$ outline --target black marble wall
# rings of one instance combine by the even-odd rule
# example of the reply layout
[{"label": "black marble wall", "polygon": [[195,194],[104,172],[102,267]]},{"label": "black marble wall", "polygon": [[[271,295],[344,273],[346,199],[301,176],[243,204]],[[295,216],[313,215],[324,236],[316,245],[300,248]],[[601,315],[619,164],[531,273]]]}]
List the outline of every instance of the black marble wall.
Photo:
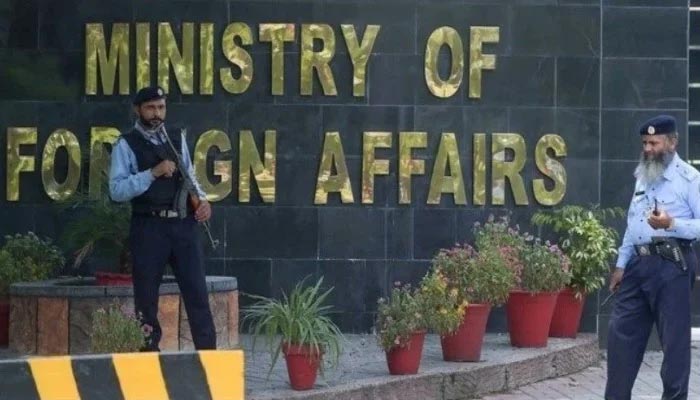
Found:
[{"label": "black marble wall", "polygon": [[[208,273],[237,276],[242,291],[275,296],[305,275],[324,276],[327,283],[336,287],[332,301],[342,328],[351,332],[370,330],[378,296],[385,295],[393,281],[417,281],[428,268],[430,258],[438,249],[470,238],[471,225],[491,214],[511,210],[516,221],[525,224],[536,207],[529,180],[541,176],[534,166],[533,149],[538,137],[555,132],[565,139],[569,153],[563,161],[569,177],[564,203],[595,204],[626,207],[634,183],[631,175],[639,150],[636,126],[648,117],[661,112],[675,115],[680,122],[681,154],[687,158],[688,83],[688,0],[251,0],[247,1],[79,0],[1,0],[0,5],[0,133],[12,126],[38,126],[40,144],[22,149],[23,154],[37,154],[37,172],[22,174],[20,202],[5,201],[6,152],[0,152],[0,234],[31,229],[56,238],[61,234],[62,220],[43,191],[39,171],[43,142],[56,128],[67,128],[79,136],[82,148],[87,152],[90,126],[113,126],[124,130],[131,125],[130,96],[85,96],[85,22],[171,22],[177,37],[181,22],[211,22],[215,24],[215,67],[227,66],[219,48],[221,33],[230,21],[246,22],[254,31],[251,51],[256,75],[249,89],[239,96],[226,93],[216,79],[212,96],[183,95],[173,87],[169,101],[169,120],[188,126],[191,148],[198,134],[214,128],[227,132],[235,144],[240,129],[250,129],[261,142],[264,129],[278,130],[277,202],[264,205],[254,189],[251,203],[241,205],[236,197],[238,179],[234,173],[233,194],[216,204],[212,230],[227,245],[206,255]],[[455,206],[451,196],[444,196],[441,205],[425,205],[432,166],[441,132],[455,132],[460,147],[465,177],[471,183],[472,133],[517,132],[525,137],[529,154],[524,171],[530,205],[515,207],[509,191],[506,206],[471,206],[471,185],[467,183],[468,206]],[[468,76],[455,96],[443,100],[430,95],[422,74],[426,39],[435,28],[448,25],[458,30],[467,46],[469,26],[500,26],[500,43],[485,45],[485,52],[497,55],[497,70],[484,72],[482,99],[467,97]],[[338,53],[331,64],[338,89],[338,97],[323,96],[316,80],[313,97],[299,95],[299,32],[301,23],[327,23],[335,28]],[[324,131],[341,132],[356,203],[343,205],[337,195],[330,195],[328,205],[312,204]],[[397,204],[397,131],[428,131],[429,148],[413,152],[426,161],[426,175],[413,178],[413,201],[410,206]],[[391,159],[390,176],[377,176],[374,205],[359,205],[362,152],[362,131],[394,131],[394,148],[376,152],[378,157]],[[352,97],[352,67],[340,31],[340,23],[354,24],[360,33],[368,23],[382,25],[369,63],[367,91],[364,97]],[[285,22],[297,24],[296,41],[287,45],[285,59],[285,95],[271,96],[269,44],[258,42],[258,23]],[[597,295],[588,300],[583,329],[596,331]],[[502,310],[495,310],[489,329],[504,330],[505,320]]]}]

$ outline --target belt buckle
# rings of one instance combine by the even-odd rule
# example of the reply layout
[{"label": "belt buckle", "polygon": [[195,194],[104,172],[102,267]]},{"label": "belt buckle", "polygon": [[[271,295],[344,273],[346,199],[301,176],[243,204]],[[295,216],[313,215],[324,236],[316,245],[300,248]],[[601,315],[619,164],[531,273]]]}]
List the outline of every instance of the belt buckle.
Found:
[{"label": "belt buckle", "polygon": [[648,256],[650,253],[648,246],[644,245],[641,245],[639,248],[639,254],[642,256]]}]

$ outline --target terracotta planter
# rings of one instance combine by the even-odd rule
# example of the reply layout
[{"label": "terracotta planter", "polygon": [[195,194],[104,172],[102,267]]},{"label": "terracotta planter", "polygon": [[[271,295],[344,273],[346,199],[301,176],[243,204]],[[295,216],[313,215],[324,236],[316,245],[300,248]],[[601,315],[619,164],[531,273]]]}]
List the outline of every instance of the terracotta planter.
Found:
[{"label": "terracotta planter", "polygon": [[511,345],[517,347],[546,347],[548,336],[553,313],[556,303],[558,292],[541,292],[533,293],[522,291],[511,291],[506,305],[508,328],[510,337]]},{"label": "terracotta planter", "polygon": [[586,295],[581,294],[580,298],[576,298],[576,292],[569,288],[565,288],[558,295],[555,309],[553,315],[549,333],[549,337],[575,338],[577,334],[579,327]]},{"label": "terracotta planter", "polygon": [[314,351],[311,346],[305,345],[292,345],[285,343],[282,349],[285,358],[290,384],[294,390],[307,390],[312,389],[315,383],[320,363],[322,358],[322,354]]},{"label": "terracotta planter", "polygon": [[9,300],[5,299],[0,299],[0,347],[7,347],[9,340],[9,323],[10,305]]},{"label": "terracotta planter", "polygon": [[417,332],[414,332],[406,345],[402,347],[395,347],[387,351],[386,354],[388,368],[391,375],[406,375],[417,374],[420,364],[425,335],[425,331],[421,331]]},{"label": "terracotta planter", "polygon": [[113,273],[105,272],[95,272],[94,275],[96,279],[96,285],[101,286],[129,286],[133,284],[132,275],[130,274]]},{"label": "terracotta planter", "polygon": [[456,331],[449,335],[441,336],[441,341],[443,357],[444,361],[450,361],[471,362],[480,360],[481,351],[488,318],[491,308],[490,304],[470,304],[468,307],[461,325]]}]

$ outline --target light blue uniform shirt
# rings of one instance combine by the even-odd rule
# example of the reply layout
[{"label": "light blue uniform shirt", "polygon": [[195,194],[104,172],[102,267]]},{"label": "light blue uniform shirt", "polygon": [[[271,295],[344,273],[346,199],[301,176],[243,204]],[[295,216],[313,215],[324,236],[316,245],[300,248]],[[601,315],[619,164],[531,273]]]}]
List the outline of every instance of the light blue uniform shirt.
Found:
[{"label": "light blue uniform shirt", "polygon": [[[152,174],[150,169],[139,172],[136,156],[124,138],[120,138],[115,145],[111,155],[111,164],[109,180],[109,189],[112,200],[119,202],[123,202],[128,201],[144,193],[156,179]],[[195,177],[193,168],[187,144],[183,132],[181,140],[181,155],[183,166],[187,169],[186,173],[190,176],[200,199],[205,200],[206,196],[202,190]],[[146,131],[137,121],[134,128],[141,133],[148,140],[157,145],[162,143],[166,143],[165,133],[161,131]],[[166,130],[163,126],[162,130]]]},{"label": "light blue uniform shirt", "polygon": [[[676,153],[673,159],[660,178],[652,184],[646,186],[638,179],[636,183],[633,197],[628,211],[627,226],[619,252],[616,266],[624,269],[634,254],[634,245],[651,243],[653,236],[664,236],[691,240],[700,239],[700,173],[693,167],[682,160]],[[647,222],[648,217],[653,211],[655,198],[657,202],[659,211],[664,210],[673,218],[672,226],[668,229],[653,229]]]}]

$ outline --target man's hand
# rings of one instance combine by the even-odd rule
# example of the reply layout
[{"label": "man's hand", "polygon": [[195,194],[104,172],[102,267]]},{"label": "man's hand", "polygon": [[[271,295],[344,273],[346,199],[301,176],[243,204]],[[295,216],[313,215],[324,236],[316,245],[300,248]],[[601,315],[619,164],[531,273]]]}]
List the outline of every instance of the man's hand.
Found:
[{"label": "man's hand", "polygon": [[654,215],[654,213],[650,213],[648,220],[648,224],[655,229],[668,229],[672,224],[673,219],[665,210],[661,210],[658,215]]},{"label": "man's hand", "polygon": [[151,170],[152,175],[157,178],[163,176],[168,177],[172,177],[172,176],[176,169],[176,166],[174,162],[169,160],[163,160],[158,164],[154,167]]},{"label": "man's hand", "polygon": [[195,217],[196,221],[201,222],[209,220],[211,216],[211,207],[208,201],[204,200],[202,200],[199,205],[199,206],[195,212]]},{"label": "man's hand", "polygon": [[615,270],[611,273],[610,280],[609,289],[612,293],[613,292],[617,291],[623,277],[625,269],[621,268],[615,268]]}]

